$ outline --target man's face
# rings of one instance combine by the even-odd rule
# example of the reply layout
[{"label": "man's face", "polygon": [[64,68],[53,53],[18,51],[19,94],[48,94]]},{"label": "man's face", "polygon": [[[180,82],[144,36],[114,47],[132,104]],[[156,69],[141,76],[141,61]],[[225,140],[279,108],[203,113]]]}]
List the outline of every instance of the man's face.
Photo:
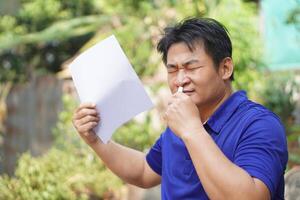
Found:
[{"label": "man's face", "polygon": [[214,65],[212,58],[206,53],[202,42],[195,43],[195,48],[192,52],[185,43],[181,42],[182,43],[176,43],[171,46],[168,51],[167,56],[168,83],[172,93],[176,93],[179,86],[183,86],[183,92],[189,96],[199,109],[205,109],[208,105],[208,107],[212,106],[224,95],[225,89],[225,80],[223,80],[222,66],[217,71]]}]

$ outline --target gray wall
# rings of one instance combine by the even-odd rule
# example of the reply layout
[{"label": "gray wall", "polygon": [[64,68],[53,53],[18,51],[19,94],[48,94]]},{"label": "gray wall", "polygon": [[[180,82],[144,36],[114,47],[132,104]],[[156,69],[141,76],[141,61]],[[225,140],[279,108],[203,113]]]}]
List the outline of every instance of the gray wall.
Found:
[{"label": "gray wall", "polygon": [[7,108],[7,117],[4,124],[5,130],[3,137],[3,145],[1,150],[0,171],[11,175],[13,172],[18,158],[21,153],[26,151],[30,151],[32,155],[39,155],[48,150],[51,145],[53,140],[52,133],[52,129],[56,124],[59,111],[62,109],[62,80],[58,80],[56,77],[50,76],[45,76],[37,78],[32,81],[23,85],[14,85],[6,100]]}]

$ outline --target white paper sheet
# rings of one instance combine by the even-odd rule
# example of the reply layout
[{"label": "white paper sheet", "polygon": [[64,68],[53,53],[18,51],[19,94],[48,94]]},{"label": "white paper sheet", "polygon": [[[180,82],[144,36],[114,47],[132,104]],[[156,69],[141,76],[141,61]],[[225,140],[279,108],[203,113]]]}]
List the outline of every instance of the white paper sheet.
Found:
[{"label": "white paper sheet", "polygon": [[136,115],[153,107],[153,104],[144,89],[142,84],[123,51],[120,46],[116,38],[112,35],[84,52],[75,59],[70,65],[71,74],[81,102],[89,102],[96,103],[97,110],[99,111],[101,120],[98,126],[94,130],[103,142],[107,143],[116,129]]}]

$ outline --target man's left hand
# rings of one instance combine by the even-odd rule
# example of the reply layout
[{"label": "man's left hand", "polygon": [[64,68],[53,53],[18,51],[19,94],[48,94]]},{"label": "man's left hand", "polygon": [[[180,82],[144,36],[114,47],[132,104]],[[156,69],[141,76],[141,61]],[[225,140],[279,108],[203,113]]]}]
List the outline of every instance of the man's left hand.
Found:
[{"label": "man's left hand", "polygon": [[172,130],[175,134],[181,138],[186,134],[190,134],[202,128],[203,128],[203,126],[201,122],[200,114],[197,107],[193,102],[189,96],[183,93],[179,92],[178,92],[172,95],[172,97],[168,103],[168,106],[166,111],[164,117],[168,125]]}]

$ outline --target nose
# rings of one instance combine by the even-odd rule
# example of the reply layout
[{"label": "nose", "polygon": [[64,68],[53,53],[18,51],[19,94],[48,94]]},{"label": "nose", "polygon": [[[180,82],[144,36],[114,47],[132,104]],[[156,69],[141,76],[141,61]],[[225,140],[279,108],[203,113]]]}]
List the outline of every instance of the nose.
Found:
[{"label": "nose", "polygon": [[189,82],[190,80],[185,71],[184,68],[182,68],[178,70],[176,80],[176,86],[178,87],[183,86]]}]

